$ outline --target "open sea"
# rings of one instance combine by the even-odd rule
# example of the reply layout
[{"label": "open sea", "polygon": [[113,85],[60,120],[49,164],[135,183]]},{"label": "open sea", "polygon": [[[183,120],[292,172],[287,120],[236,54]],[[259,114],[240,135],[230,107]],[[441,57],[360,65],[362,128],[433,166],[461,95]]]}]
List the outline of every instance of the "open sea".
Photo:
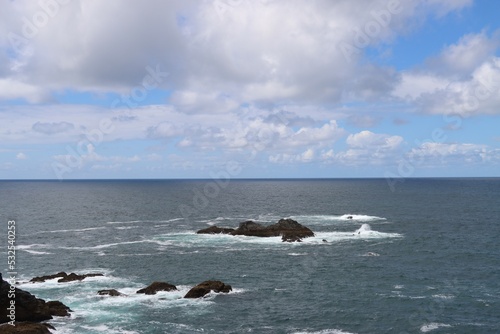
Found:
[{"label": "open sea", "polygon": [[[325,334],[362,333],[500,333],[500,178],[479,179],[407,179],[397,184],[393,192],[385,179],[250,180],[20,181],[0,181],[1,256],[5,259],[0,267],[4,276],[7,268],[7,221],[16,220],[16,259],[19,287],[47,300],[60,300],[74,311],[70,318],[56,318],[50,322],[61,333],[303,333]],[[251,219],[268,225],[285,217],[289,217],[312,229],[317,235],[300,243],[283,243],[279,237],[267,238],[219,235],[197,235],[194,231],[213,225],[236,228],[240,222]],[[234,287],[230,294],[212,293],[205,298],[193,300],[181,298],[192,286],[209,279],[220,280]],[[88,278],[80,282],[58,283],[54,280],[41,283],[29,283],[29,278],[61,272],[104,273],[104,277]],[[165,281],[177,286],[180,291],[162,292],[151,296],[134,293],[154,281]],[[118,297],[98,296],[97,290],[114,288],[127,295]]]}]

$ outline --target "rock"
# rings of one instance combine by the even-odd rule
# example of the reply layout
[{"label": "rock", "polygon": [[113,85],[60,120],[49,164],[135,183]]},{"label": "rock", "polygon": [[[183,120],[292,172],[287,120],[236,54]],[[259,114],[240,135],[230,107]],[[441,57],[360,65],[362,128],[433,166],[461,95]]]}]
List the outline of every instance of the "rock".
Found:
[{"label": "rock", "polygon": [[14,326],[6,324],[0,326],[0,333],[5,334],[50,334],[51,332],[49,329],[55,330],[55,328],[49,324],[45,323],[21,322],[16,322]]},{"label": "rock", "polygon": [[53,279],[59,277],[66,277],[67,275],[68,274],[64,272],[60,272],[58,273],[53,275],[49,275],[37,277],[32,278],[30,281],[31,282],[44,282],[47,280]]},{"label": "rock", "polygon": [[70,316],[69,312],[73,312],[70,308],[59,301],[49,301],[45,303],[49,306],[50,314],[53,316],[58,316],[62,317],[66,316]]},{"label": "rock", "polygon": [[105,290],[99,290],[98,293],[100,295],[117,296],[119,296],[124,295],[118,291],[114,289],[107,289]]},{"label": "rock", "polygon": [[29,282],[44,282],[48,280],[60,277],[58,281],[59,283],[75,281],[77,280],[80,281],[88,277],[104,276],[104,275],[100,273],[92,274],[85,274],[79,275],[74,273],[68,274],[64,272],[60,272],[56,274],[37,277],[32,278]]},{"label": "rock", "polygon": [[289,232],[282,234],[282,241],[285,242],[302,242],[302,238],[299,236],[292,233],[287,233]]},{"label": "rock", "polygon": [[291,219],[280,219],[276,224],[265,226],[252,221],[241,222],[237,229],[226,228],[222,228],[215,226],[200,230],[196,233],[203,234],[217,234],[221,233],[233,235],[239,235],[261,237],[271,237],[282,236],[282,241],[291,242],[299,242],[306,237],[314,236],[314,233],[308,228]]},{"label": "rock", "polygon": [[236,230],[232,228],[228,228],[218,227],[214,225],[204,229],[200,230],[195,233],[200,234],[229,234],[235,231]]},{"label": "rock", "polygon": [[149,295],[153,295],[157,293],[159,291],[170,291],[177,290],[176,286],[173,285],[165,282],[154,282],[145,288],[139,290],[135,293],[143,293]]},{"label": "rock", "polygon": [[353,219],[353,216],[350,215],[345,218],[349,219]]},{"label": "rock", "polygon": [[104,276],[104,275],[99,273],[93,274],[84,274],[80,275],[73,273],[70,274],[58,280],[59,283],[69,282],[76,281],[80,281],[88,277],[93,277]]},{"label": "rock", "polygon": [[244,221],[246,222],[241,222],[239,226],[235,231],[230,234],[235,235],[256,236],[263,236],[261,237],[272,236],[267,234],[270,232],[266,230],[266,227],[260,224],[256,223],[252,221]]},{"label": "rock", "polygon": [[231,235],[240,235],[264,237],[282,236],[282,241],[290,242],[297,241],[301,241],[302,238],[314,236],[314,233],[308,228],[291,219],[280,219],[277,223],[266,227],[251,221],[247,221],[240,224],[239,228],[234,231]]},{"label": "rock", "polygon": [[210,281],[205,281],[199,284],[188,291],[184,298],[200,298],[204,296],[212,291],[219,293],[220,292],[227,293],[232,291],[232,287],[220,281],[214,281],[208,280]]},{"label": "rock", "polygon": [[68,307],[61,303],[56,301],[47,303],[45,300],[37,298],[29,292],[13,287],[12,290],[10,284],[2,279],[0,274],[1,283],[0,284],[0,323],[4,323],[12,320],[7,316],[10,314],[9,307],[12,299],[7,296],[12,293],[15,294],[15,320],[19,322],[27,321],[32,322],[39,322],[52,319],[52,315],[63,316],[69,315],[68,311],[72,311]]}]

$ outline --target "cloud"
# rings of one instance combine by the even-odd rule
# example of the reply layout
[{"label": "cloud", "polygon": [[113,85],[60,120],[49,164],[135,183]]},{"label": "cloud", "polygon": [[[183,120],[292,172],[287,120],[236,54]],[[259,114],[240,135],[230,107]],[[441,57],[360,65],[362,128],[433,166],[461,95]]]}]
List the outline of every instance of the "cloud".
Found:
[{"label": "cloud", "polygon": [[494,56],[500,45],[500,32],[496,32],[490,37],[484,32],[477,34],[469,34],[464,36],[456,43],[445,48],[440,55],[428,59],[426,70],[416,69],[401,73],[400,80],[392,92],[392,96],[410,103],[415,107],[417,111],[433,114],[458,114],[465,117],[482,114],[499,114],[500,108],[500,57]]},{"label": "cloud", "polygon": [[443,143],[427,142],[411,150],[408,154],[409,159],[416,162],[421,165],[427,166],[450,165],[472,165],[486,163],[500,163],[500,149],[491,148],[486,145],[482,145],[465,143]]},{"label": "cloud", "polygon": [[17,154],[16,157],[17,160],[24,160],[28,159],[27,155],[21,152]]},{"label": "cloud", "polygon": [[[25,98],[34,103],[56,91],[70,89],[79,91],[127,93],[143,81],[147,66],[159,65],[169,74],[160,87],[172,91],[171,103],[184,112],[224,113],[244,103],[285,103],[292,100],[301,105],[324,101],[337,103],[346,89],[361,99],[370,99],[387,93],[393,86],[394,74],[391,69],[358,63],[365,51],[361,47],[350,62],[338,46],[343,42],[354,44],[356,37],[355,29],[366,29],[376,23],[376,34],[369,38],[367,45],[374,46],[393,40],[397,34],[408,30],[407,23],[416,16],[425,22],[425,17],[439,9],[443,14],[465,8],[471,2],[425,1],[410,0],[399,3],[394,14],[388,12],[390,5],[386,0],[371,1],[367,6],[365,1],[304,1],[292,0],[227,2],[218,0],[210,1],[175,0],[169,1],[151,0],[146,3],[131,3],[124,7],[122,1],[112,0],[103,2],[75,0],[59,6],[44,26],[35,30],[27,41],[33,53],[26,55],[15,48],[7,37],[11,32],[25,39],[26,19],[43,10],[36,2],[14,2],[1,0],[2,11],[0,18],[4,24],[0,26],[0,58],[10,59],[11,69],[0,69],[0,88],[0,99]],[[383,12],[390,14],[384,22],[379,15]],[[48,52],[55,57],[40,57]]]},{"label": "cloud", "polygon": [[322,157],[328,161],[338,163],[349,166],[375,165],[390,164],[395,162],[402,155],[402,151],[404,140],[401,136],[384,134],[379,134],[368,131],[363,131],[358,133],[349,135],[346,140],[348,147],[347,151],[341,151],[334,155],[333,152],[327,152]]},{"label": "cloud", "polygon": [[47,123],[37,122],[31,127],[34,131],[48,135],[49,135],[66,132],[70,130],[74,129],[74,125],[72,123],[64,122],[55,122]]}]

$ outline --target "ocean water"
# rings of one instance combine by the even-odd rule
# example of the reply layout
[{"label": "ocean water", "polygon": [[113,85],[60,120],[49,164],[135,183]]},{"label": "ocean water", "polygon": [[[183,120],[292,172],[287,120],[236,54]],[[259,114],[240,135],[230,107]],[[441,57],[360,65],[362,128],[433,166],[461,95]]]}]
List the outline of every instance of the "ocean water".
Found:
[{"label": "ocean water", "polygon": [[[16,258],[19,287],[47,300],[60,300],[74,310],[70,318],[57,318],[51,321],[59,333],[425,333],[500,333],[500,179],[409,179],[397,184],[393,193],[384,179],[318,180],[221,180],[105,181],[1,181],[0,186],[2,237],[0,244],[6,270],[7,220],[16,219]],[[235,227],[242,221],[250,219],[264,223],[274,223],[282,217],[290,217],[311,228],[317,235],[300,243],[284,243],[278,238],[235,237],[222,235],[197,235],[194,231],[213,225]],[[211,294],[202,299],[188,300],[181,297],[193,286],[207,279],[217,279],[233,286],[230,294]],[[28,283],[30,278],[59,272],[102,273],[106,275],[65,284],[49,281],[42,283]],[[180,291],[159,293],[153,296],[139,295],[134,292],[154,281],[165,281],[177,286]],[[118,297],[97,296],[97,290],[113,288],[127,295]]]}]

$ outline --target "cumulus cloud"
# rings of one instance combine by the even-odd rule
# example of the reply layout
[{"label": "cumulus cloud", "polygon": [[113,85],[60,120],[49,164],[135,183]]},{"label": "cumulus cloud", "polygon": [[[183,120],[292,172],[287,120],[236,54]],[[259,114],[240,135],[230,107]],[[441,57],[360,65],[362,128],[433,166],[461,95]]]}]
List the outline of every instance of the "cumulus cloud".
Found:
[{"label": "cumulus cloud", "polygon": [[484,31],[477,34],[469,34],[464,36],[455,44],[445,47],[439,55],[428,59],[426,70],[419,69],[411,70],[401,73],[399,83],[392,91],[392,96],[405,100],[413,104],[419,111],[434,114],[458,114],[462,116],[469,116],[481,114],[498,114],[500,110],[500,100],[498,92],[500,91],[500,57],[496,57],[495,53],[500,46],[500,32],[498,31],[489,36]]},{"label": "cumulus cloud", "polygon": [[323,157],[332,159],[333,162],[337,162],[346,165],[358,166],[363,165],[378,165],[390,163],[394,163],[404,153],[402,151],[404,140],[401,136],[384,134],[379,134],[368,131],[363,131],[358,133],[349,135],[346,140],[348,147],[346,151],[339,152],[335,155],[332,153],[327,152]]},{"label": "cumulus cloud", "polygon": [[[19,88],[7,90],[0,89],[0,98],[9,99],[23,97],[34,102],[54,90],[67,89],[103,92],[113,91],[126,92],[142,81],[148,65],[160,64],[170,74],[161,87],[174,90],[172,103],[187,112],[201,111],[218,113],[230,110],[245,102],[285,102],[291,99],[303,103],[322,101],[339,101],[348,82],[358,98],[368,99],[385,93],[392,88],[394,72],[378,66],[355,65],[365,51],[359,45],[351,63],[339,48],[340,42],[355,44],[357,30],[376,29],[365,45],[376,45],[393,39],[416,16],[426,16],[437,8],[445,13],[462,9],[468,2],[427,1],[423,3],[417,0],[397,2],[393,15],[390,3],[384,0],[370,1],[334,1],[318,0],[305,2],[296,0],[256,1],[200,1],[186,0],[134,2],[123,6],[122,1],[72,1],[58,7],[42,27],[32,27],[28,37],[26,19],[43,10],[37,2],[14,2],[2,0],[0,18],[6,24],[0,25],[0,54],[9,59],[15,70],[1,72],[4,85]],[[10,33],[25,39],[33,53],[27,54],[16,48],[8,37]],[[54,56],[49,58],[37,56],[49,52]],[[380,16],[384,11],[389,17]]]}]

